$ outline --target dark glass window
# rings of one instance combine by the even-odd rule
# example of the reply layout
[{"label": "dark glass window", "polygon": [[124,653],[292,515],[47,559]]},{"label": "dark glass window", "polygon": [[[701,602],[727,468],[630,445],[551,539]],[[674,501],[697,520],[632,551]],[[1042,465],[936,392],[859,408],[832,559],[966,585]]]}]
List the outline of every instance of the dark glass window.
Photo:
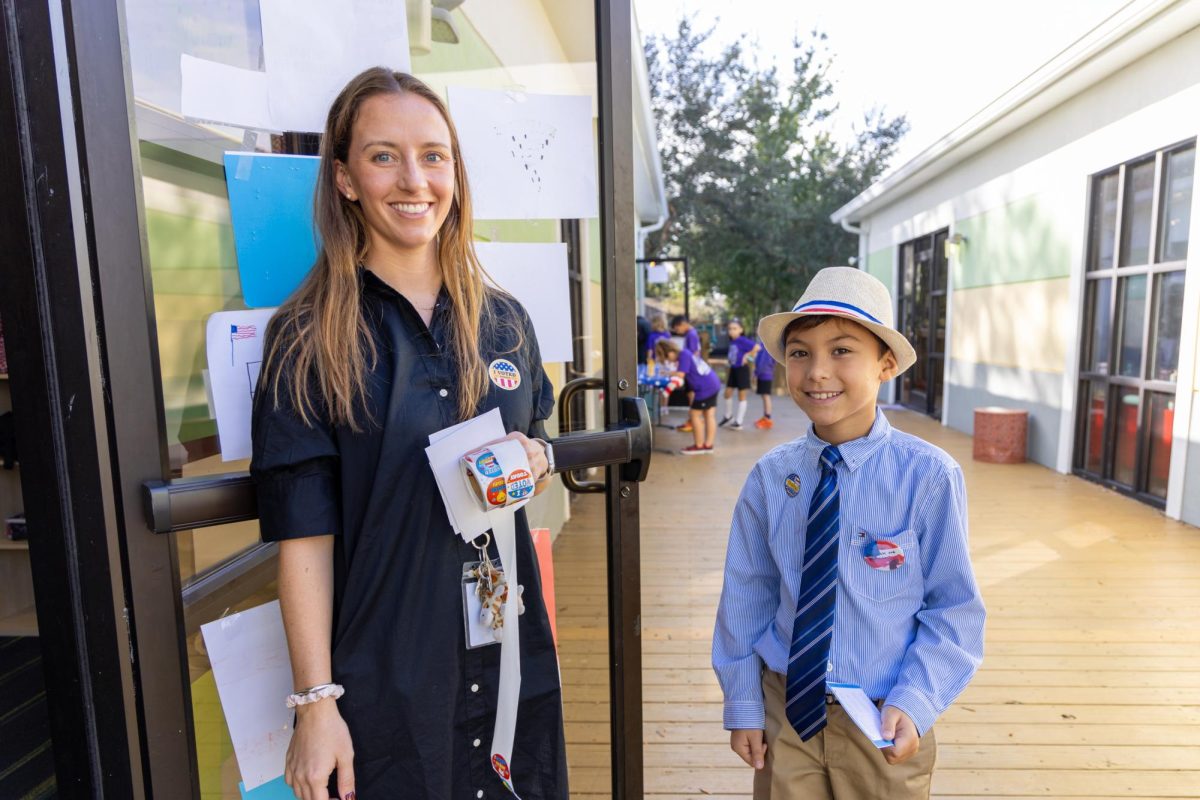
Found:
[{"label": "dark glass window", "polygon": [[1159,260],[1164,262],[1186,259],[1188,247],[1196,149],[1190,147],[1168,154],[1163,183],[1163,218],[1159,233]]},{"label": "dark glass window", "polygon": [[1152,222],[1153,188],[1155,162],[1151,160],[1133,166],[1126,170],[1126,180],[1121,229],[1121,266],[1134,266],[1148,263],[1150,254],[1150,231]]},{"label": "dark glass window", "polygon": [[1091,233],[1091,257],[1089,261],[1089,269],[1107,269],[1113,267],[1113,260],[1117,214],[1117,207],[1119,176],[1117,172],[1095,178],[1090,225]]}]

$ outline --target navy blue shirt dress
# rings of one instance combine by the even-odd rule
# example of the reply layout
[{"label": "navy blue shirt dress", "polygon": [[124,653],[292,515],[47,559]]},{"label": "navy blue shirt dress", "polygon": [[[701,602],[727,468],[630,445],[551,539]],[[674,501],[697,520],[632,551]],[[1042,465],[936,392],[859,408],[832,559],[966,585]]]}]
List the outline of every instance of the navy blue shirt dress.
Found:
[{"label": "navy blue shirt dress", "polygon": [[[478,551],[452,531],[424,451],[430,434],[459,422],[455,365],[448,353],[453,307],[443,290],[428,327],[408,300],[367,270],[360,270],[363,310],[378,349],[378,360],[368,379],[366,405],[357,434],[347,426],[304,425],[281,389],[278,409],[263,378],[254,403],[252,472],[257,484],[262,539],[266,541],[334,534],[334,630],[332,642],[332,679],[346,688],[337,703],[352,735],[357,799],[436,798],[471,800],[511,796],[488,763],[497,701],[500,645],[466,650],[461,576],[464,563],[478,560]],[[512,763],[516,790],[524,800],[568,797],[561,693],[556,656],[525,510],[516,512],[519,575],[526,611],[520,618],[522,683]],[[499,407],[506,429],[540,437],[554,401],[552,386],[543,371],[535,334],[527,314],[514,299],[490,296],[497,324],[480,333],[485,363],[506,358],[522,376],[518,386],[508,390],[491,382],[478,414]]]}]

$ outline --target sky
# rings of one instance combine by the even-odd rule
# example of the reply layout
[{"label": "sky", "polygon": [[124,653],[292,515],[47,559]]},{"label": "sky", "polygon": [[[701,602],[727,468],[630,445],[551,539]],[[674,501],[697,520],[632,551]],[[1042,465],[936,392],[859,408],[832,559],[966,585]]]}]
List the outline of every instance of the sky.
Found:
[{"label": "sky", "polygon": [[816,29],[826,34],[833,65],[831,74],[840,106],[836,130],[845,137],[868,109],[879,106],[891,116],[904,113],[911,126],[891,166],[901,166],[1031,73],[1120,8],[1130,4],[1130,0],[1006,0],[1002,3],[975,0],[748,0],[634,0],[642,34],[673,34],[682,15],[693,15],[698,29],[715,25],[714,41],[723,44],[744,36],[755,45],[760,64],[790,65],[793,38]]}]

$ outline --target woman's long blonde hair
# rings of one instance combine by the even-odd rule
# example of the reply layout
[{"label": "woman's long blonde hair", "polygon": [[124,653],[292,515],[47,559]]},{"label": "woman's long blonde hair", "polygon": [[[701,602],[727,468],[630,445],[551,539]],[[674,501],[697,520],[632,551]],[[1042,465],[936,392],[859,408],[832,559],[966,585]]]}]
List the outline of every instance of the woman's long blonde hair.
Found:
[{"label": "woman's long blonde hair", "polygon": [[335,161],[347,162],[353,128],[363,102],[376,95],[413,93],[435,105],[449,128],[454,166],[454,197],[447,217],[438,233],[437,253],[444,285],[452,307],[450,349],[457,371],[459,418],[470,418],[487,391],[488,377],[479,346],[481,322],[491,323],[492,311],[488,298],[494,291],[484,284],[484,272],[474,251],[471,200],[456,128],[442,100],[426,84],[411,75],[376,67],[362,72],[348,83],[331,106],[320,148],[320,164],[314,202],[314,222],[320,238],[317,259],[307,278],[281,307],[269,325],[264,367],[276,406],[281,389],[286,392],[302,420],[310,426],[318,419],[360,430],[358,409],[365,410],[366,378],[378,354],[360,303],[361,286],[358,270],[368,247],[367,226],[360,206],[342,196],[335,182]]}]

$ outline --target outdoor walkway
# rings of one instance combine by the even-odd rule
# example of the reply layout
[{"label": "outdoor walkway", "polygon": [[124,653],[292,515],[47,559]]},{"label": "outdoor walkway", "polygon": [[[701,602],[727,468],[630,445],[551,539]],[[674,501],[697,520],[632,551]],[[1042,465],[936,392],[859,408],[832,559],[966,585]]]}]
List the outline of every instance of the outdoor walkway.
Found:
[{"label": "outdoor walkway", "polygon": [[[966,693],[936,726],[940,749],[933,794],[940,798],[1200,798],[1200,630],[1193,605],[1200,601],[1200,530],[1167,520],[1160,512],[1087,482],[1034,465],[987,465],[971,461],[971,439],[911,412],[888,412],[893,424],[939,444],[963,465],[968,484],[973,558],[989,613],[984,666]],[[688,458],[658,452],[642,495],[642,543],[645,782],[647,795],[662,798],[748,798],[752,772],[731,753],[721,723],[721,694],[708,662],[731,509],[743,479],[762,451],[804,432],[804,418],[785,398],[776,398],[777,428],[720,433],[715,456]],[[588,496],[575,501],[573,518],[555,544],[559,640],[563,675],[573,799],[610,796],[606,653],[604,525],[600,498]],[[655,448],[678,447],[691,437],[659,428]]]}]

